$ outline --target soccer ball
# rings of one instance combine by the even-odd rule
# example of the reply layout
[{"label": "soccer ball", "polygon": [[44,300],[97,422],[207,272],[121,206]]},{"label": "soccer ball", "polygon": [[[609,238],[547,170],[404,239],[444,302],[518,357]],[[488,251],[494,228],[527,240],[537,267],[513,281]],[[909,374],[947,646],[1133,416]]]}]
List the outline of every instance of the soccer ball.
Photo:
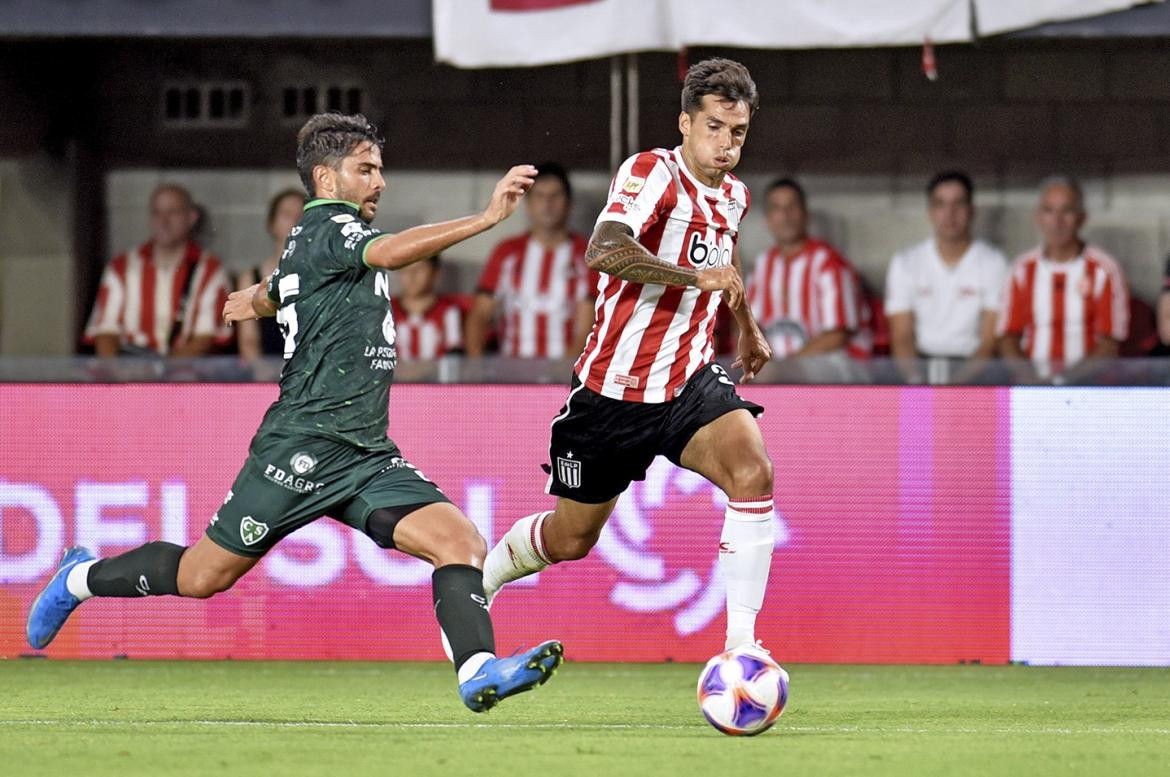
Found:
[{"label": "soccer ball", "polygon": [[752,645],[726,651],[712,658],[704,667],[699,677],[697,691],[700,710],[710,724],[724,734],[751,736],[761,733],[771,727],[783,711],[787,700],[789,679],[786,671],[760,649]]}]

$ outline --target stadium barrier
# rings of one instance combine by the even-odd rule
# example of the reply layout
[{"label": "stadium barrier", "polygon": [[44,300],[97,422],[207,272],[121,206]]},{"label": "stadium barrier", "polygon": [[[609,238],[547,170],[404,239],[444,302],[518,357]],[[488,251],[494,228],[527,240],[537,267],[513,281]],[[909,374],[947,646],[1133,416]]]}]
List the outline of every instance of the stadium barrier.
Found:
[{"label": "stadium barrier", "polygon": [[[1007,663],[1170,664],[1170,477],[1170,394],[1159,388],[748,386],[742,393],[768,409],[760,421],[776,470],[776,552],[759,634],[785,662]],[[68,544],[82,543],[107,556],[152,539],[193,543],[222,501],[247,452],[249,439],[277,388],[271,385],[137,383],[124,385],[0,384],[0,657],[32,653],[23,638],[26,608]],[[208,600],[98,600],[85,604],[47,652],[51,657],[441,659],[426,564],[377,547],[343,525],[325,518],[290,536],[230,591]],[[586,560],[554,568],[504,591],[492,609],[502,652],[545,637],[561,637],[576,660],[703,661],[722,646],[722,590],[715,558],[725,496],[708,483],[661,460],[623,496],[600,543]],[[566,396],[562,386],[400,385],[391,391],[391,433],[409,459],[441,486],[493,542],[517,518],[553,504],[543,492],[549,422]]]}]

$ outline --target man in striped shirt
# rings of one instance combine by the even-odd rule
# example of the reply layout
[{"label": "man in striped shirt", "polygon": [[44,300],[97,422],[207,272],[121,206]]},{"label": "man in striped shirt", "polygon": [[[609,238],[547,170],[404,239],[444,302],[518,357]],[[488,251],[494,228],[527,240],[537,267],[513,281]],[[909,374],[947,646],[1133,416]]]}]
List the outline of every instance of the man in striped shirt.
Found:
[{"label": "man in striped shirt", "polygon": [[1117,356],[1128,332],[1129,302],[1126,282],[1118,262],[1098,247],[1088,244],[1079,235],[1086,218],[1081,187],[1072,178],[1056,177],[1043,182],[1036,218],[1044,243],[1014,260],[1007,283],[1004,306],[998,325],[1003,357],[1031,360],[1040,378],[1047,378],[1062,373],[1088,358]]},{"label": "man in striped shirt", "polygon": [[453,351],[462,350],[464,311],[459,299],[453,295],[436,294],[435,287],[440,265],[440,257],[434,256],[403,269],[399,273],[401,293],[391,298],[391,303],[397,336],[396,341],[397,356],[401,359],[411,361],[437,359]]},{"label": "man in striped shirt", "polygon": [[750,119],[760,100],[748,70],[737,62],[715,58],[693,65],[685,77],[678,126],[684,140],[675,150],[659,148],[630,157],[617,172],[587,251],[589,266],[602,272],[594,325],[576,367],[569,398],[552,424],[548,492],[558,497],[555,511],[535,513],[516,522],[489,554],[484,567],[485,593],[490,599],[503,585],[560,561],[582,558],[595,544],[621,493],[635,480],[644,480],[649,466],[659,454],[715,483],[728,497],[718,549],[719,565],[726,585],[727,647],[755,647],[755,620],[763,601],[774,543],[771,463],[755,418],[764,408],[739,397],[728,373],[713,361],[713,331],[719,304],[727,302],[741,330],[737,366],[750,381],[770,357],[771,351],[746,302],[735,249],[740,223],[751,202],[746,186],[730,172],[739,162]]},{"label": "man in striped shirt", "polygon": [[231,333],[219,319],[219,312],[230,291],[229,282],[219,260],[192,240],[191,235],[198,217],[190,194],[180,186],[165,183],[154,191],[150,200],[151,241],[115,257],[106,267],[100,283],[98,296],[84,335],[84,343],[93,345],[98,356],[108,357],[122,354],[196,357],[230,341]]},{"label": "man in striped shirt", "polygon": [[569,231],[568,222],[572,189],[565,169],[554,163],[539,164],[536,182],[525,201],[530,227],[527,233],[504,240],[494,249],[481,276],[467,325],[467,355],[477,357],[485,352],[493,320],[498,321],[499,355],[515,358],[567,359],[579,353],[592,323],[597,276],[585,264],[586,237]]},{"label": "man in striped shirt", "polygon": [[868,356],[870,349],[863,330],[865,304],[858,275],[852,265],[829,244],[808,235],[807,197],[803,188],[795,179],[785,178],[772,183],[765,193],[765,217],[774,245],[758,257],[747,287],[748,299],[755,317],[763,329],[776,357],[808,356],[848,349],[852,356]]}]

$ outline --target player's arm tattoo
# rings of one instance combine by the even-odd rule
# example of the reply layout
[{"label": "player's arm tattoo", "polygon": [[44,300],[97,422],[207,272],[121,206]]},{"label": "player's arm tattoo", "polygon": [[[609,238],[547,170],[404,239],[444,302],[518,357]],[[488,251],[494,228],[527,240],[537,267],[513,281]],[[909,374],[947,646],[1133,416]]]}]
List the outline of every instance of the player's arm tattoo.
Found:
[{"label": "player's arm tattoo", "polygon": [[635,240],[629,227],[616,222],[602,222],[593,234],[585,255],[586,261],[590,268],[634,282],[678,286],[695,286],[698,278],[698,271],[666,262],[656,257]]}]

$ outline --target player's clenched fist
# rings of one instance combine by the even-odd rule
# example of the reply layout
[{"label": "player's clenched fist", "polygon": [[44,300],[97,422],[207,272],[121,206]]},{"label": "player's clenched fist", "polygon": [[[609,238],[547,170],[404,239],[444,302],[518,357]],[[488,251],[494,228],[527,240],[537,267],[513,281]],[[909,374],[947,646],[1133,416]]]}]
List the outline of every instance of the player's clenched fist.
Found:
[{"label": "player's clenched fist", "polygon": [[695,286],[703,291],[722,291],[729,307],[734,310],[738,308],[744,299],[744,289],[742,279],[735,267],[731,265],[708,269],[699,271]]},{"label": "player's clenched fist", "polygon": [[538,171],[536,167],[531,165],[519,165],[512,168],[497,182],[490,201],[483,214],[493,225],[505,219],[513,213],[520,200],[533,184]]},{"label": "player's clenched fist", "polygon": [[230,325],[236,322],[257,319],[259,317],[252,304],[253,298],[260,284],[256,284],[248,288],[230,293],[222,312],[224,323]]}]

